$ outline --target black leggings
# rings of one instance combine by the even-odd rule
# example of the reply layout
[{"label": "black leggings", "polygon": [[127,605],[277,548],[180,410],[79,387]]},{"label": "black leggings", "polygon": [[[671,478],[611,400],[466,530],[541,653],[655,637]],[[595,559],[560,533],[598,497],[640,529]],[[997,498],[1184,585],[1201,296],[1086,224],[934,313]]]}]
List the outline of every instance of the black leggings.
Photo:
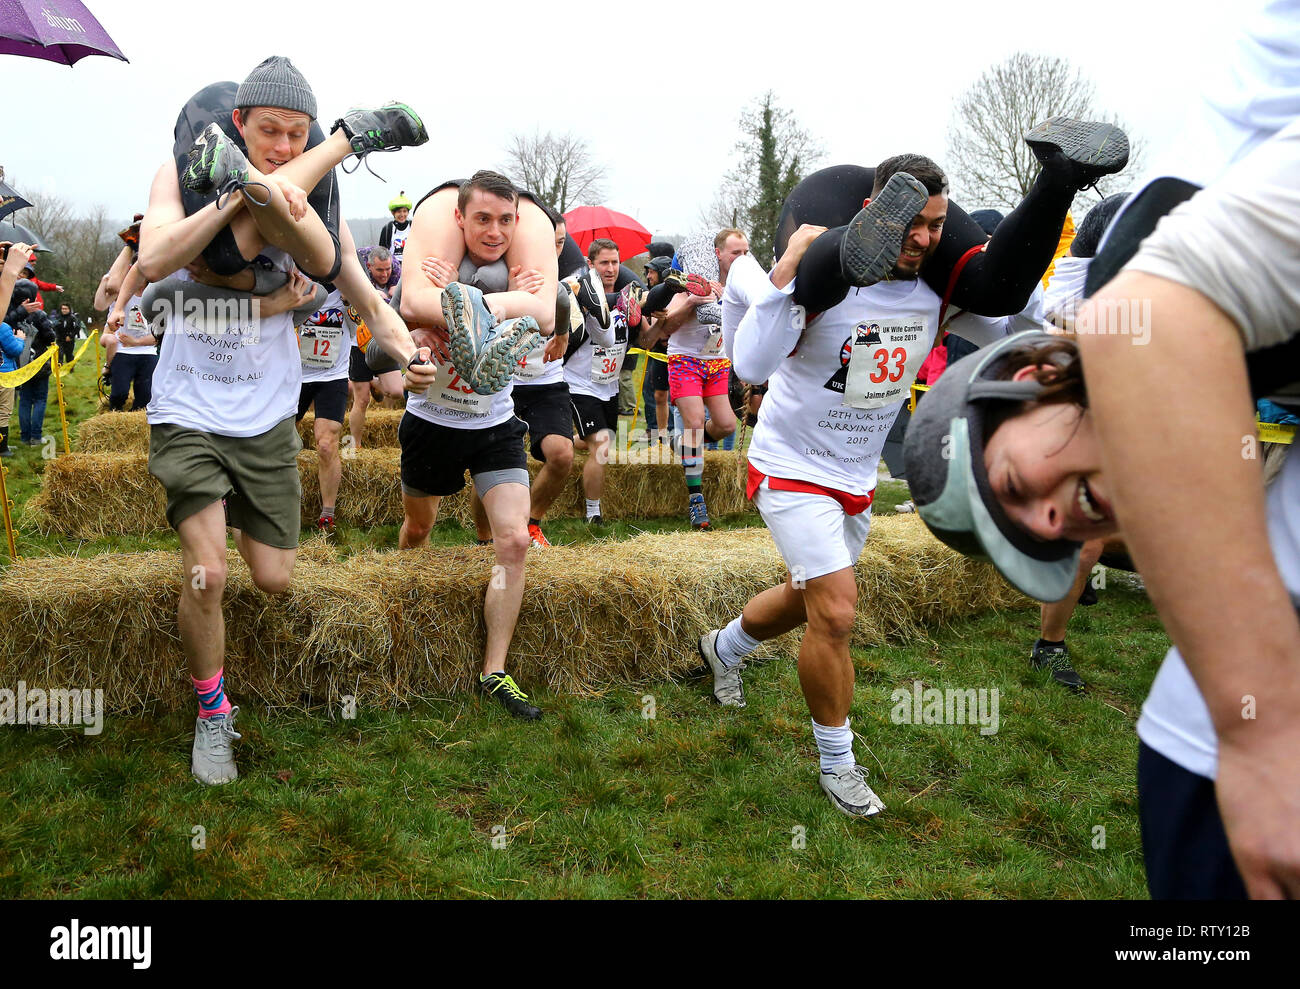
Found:
[{"label": "black leggings", "polygon": [[[1009,315],[1022,311],[1053,258],[1075,190],[1050,178],[1043,171],[1019,206],[1001,222],[991,240],[959,205],[950,201],[943,233],[935,254],[925,262],[920,276],[942,298],[957,262],[971,248],[988,242],[987,248],[967,261],[950,298],[952,305],[985,316]],[[787,197],[777,228],[775,246],[778,259],[798,226],[806,222],[830,228],[811,245],[798,266],[794,301],[812,312],[824,312],[843,301],[852,286],[844,279],[840,264],[840,245],[848,224],[871,195],[875,169],[848,165],[825,168],[805,178]]]},{"label": "black leggings", "polygon": [[[209,123],[216,122],[246,155],[247,149],[231,118],[238,86],[232,82],[214,83],[196,93],[185,105],[178,116],[174,132],[174,155],[179,179],[187,166],[189,150]],[[333,282],[341,267],[339,224],[341,217],[337,182],[332,170],[309,194],[308,203],[322,220],[334,244],[334,263],[328,272],[303,272],[315,280]],[[233,233],[228,225],[221,228],[202,252],[204,260],[215,274],[226,276],[237,274],[253,262],[242,257]],[[186,188],[182,182],[181,197],[187,216],[192,215],[217,198],[215,193],[201,195]],[[306,149],[314,148],[325,140],[325,135],[318,122],[312,121]]]}]

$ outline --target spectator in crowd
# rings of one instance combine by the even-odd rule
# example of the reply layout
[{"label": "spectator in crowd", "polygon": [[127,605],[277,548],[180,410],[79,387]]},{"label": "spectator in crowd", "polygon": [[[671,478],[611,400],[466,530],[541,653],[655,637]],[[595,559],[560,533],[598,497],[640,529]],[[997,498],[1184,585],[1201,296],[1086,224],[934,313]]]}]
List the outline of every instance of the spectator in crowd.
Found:
[{"label": "spectator in crowd", "polygon": [[84,326],[78,316],[66,302],[59,306],[59,312],[52,320],[57,339],[59,350],[59,360],[61,364],[67,364],[73,359],[76,341],[84,332]]},{"label": "spectator in crowd", "polygon": [[380,246],[390,251],[393,258],[400,260],[403,254],[404,247],[410,228],[409,214],[413,204],[403,190],[388,206],[393,218],[381,231],[379,239]]}]

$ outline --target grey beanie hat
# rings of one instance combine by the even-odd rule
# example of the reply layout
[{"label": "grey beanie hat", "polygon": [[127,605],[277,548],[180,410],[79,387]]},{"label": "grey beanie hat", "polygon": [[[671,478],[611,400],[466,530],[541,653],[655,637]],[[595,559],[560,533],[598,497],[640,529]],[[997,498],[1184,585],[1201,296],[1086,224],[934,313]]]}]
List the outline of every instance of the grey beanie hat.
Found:
[{"label": "grey beanie hat", "polygon": [[236,95],[236,107],[266,106],[305,113],[315,120],[317,116],[317,101],[305,78],[287,57],[274,55],[267,58],[254,68],[238,88]]},{"label": "grey beanie hat", "polygon": [[918,514],[935,536],[964,555],[989,560],[1016,589],[1045,603],[1064,599],[1076,577],[1080,544],[1069,540],[1039,541],[1019,528],[1004,511],[990,485],[984,462],[985,423],[990,404],[1035,400],[1042,392],[1043,386],[1032,380],[1014,381],[999,379],[998,371],[1010,354],[1021,346],[1061,339],[1033,329],[998,341],[953,363],[918,402],[903,441],[909,488]]}]

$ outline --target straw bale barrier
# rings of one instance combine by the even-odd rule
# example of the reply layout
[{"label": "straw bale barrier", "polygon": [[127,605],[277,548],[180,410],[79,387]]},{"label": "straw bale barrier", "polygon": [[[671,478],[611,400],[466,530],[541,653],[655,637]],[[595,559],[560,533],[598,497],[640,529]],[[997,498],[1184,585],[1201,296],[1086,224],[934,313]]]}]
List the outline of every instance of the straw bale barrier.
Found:
[{"label": "straw bale barrier", "polygon": [[[493,559],[490,548],[474,546],[360,553],[344,559],[315,538],[305,543],[287,594],[270,597],[254,588],[246,568],[232,551],[225,597],[228,678],[236,702],[286,706],[330,702],[352,693],[363,704],[386,707],[470,690],[486,641],[481,606]],[[766,530],[748,529],[709,533],[651,534],[529,554],[521,614],[510,653],[510,668],[526,686],[583,695],[688,676],[697,668],[696,637],[734,616],[751,595],[784,579],[784,566]],[[176,552],[21,560],[0,576],[0,606],[7,619],[0,631],[0,682],[104,689],[106,709],[115,712],[192,704],[175,618],[182,576]],[[994,608],[1029,605],[987,566],[964,559],[934,539],[917,518],[879,518],[857,567],[859,602],[853,642],[862,647],[893,639],[916,640],[941,623]],[[792,656],[797,648],[797,632],[767,645],[766,652]]]},{"label": "straw bale barrier", "polygon": [[[126,452],[131,453],[147,453],[149,446],[149,430],[144,411],[139,412],[105,413],[88,418],[80,424],[76,446],[77,452],[92,453]],[[397,432],[404,410],[372,409],[367,412],[362,440],[362,447],[398,447]],[[315,449],[314,425],[315,415],[309,411],[298,424],[298,431],[305,449]],[[349,433],[349,427],[345,421],[342,431],[345,436]]]},{"label": "straw bale barrier", "polygon": [[[143,535],[166,527],[164,490],[148,472],[146,453],[72,453],[46,463],[40,492],[29,501],[22,516],[23,524],[42,533],[94,540],[113,534]],[[686,517],[688,502],[680,462],[664,456],[659,463],[610,463],[607,469],[601,509],[607,519]],[[400,490],[400,449],[364,448],[344,460],[337,506],[344,523],[359,526],[400,525],[403,515]],[[735,452],[705,451],[704,492],[712,515],[719,516],[752,510],[740,483]],[[320,505],[317,453],[304,450],[298,458],[303,491],[302,519],[305,526],[315,522]],[[577,453],[572,474],[547,517],[583,517],[584,509],[580,472],[586,453]],[[467,488],[443,500],[438,517],[455,519],[468,528],[473,525]],[[542,464],[529,460],[534,477]]]}]

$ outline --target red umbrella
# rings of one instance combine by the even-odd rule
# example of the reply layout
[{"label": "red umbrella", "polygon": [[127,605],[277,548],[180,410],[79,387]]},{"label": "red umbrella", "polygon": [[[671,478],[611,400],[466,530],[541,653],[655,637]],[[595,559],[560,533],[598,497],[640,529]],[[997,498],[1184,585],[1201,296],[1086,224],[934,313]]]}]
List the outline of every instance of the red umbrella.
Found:
[{"label": "red umbrella", "polygon": [[614,241],[619,247],[620,261],[645,253],[646,245],[651,239],[651,233],[630,216],[601,206],[579,206],[564,214],[567,232],[573,238],[584,253],[594,239],[605,238]]}]

